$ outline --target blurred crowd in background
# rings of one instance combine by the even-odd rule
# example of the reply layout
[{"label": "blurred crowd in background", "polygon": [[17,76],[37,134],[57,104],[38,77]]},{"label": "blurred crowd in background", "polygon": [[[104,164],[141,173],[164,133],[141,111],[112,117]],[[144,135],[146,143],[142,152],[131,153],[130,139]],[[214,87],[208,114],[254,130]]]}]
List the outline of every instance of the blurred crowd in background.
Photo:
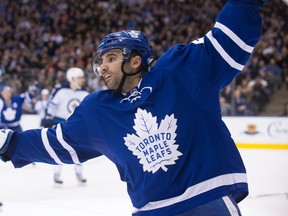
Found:
[{"label": "blurred crowd in background", "polygon": [[[109,33],[125,29],[136,29],[145,32],[154,47],[156,59],[170,47],[177,43],[188,43],[197,38],[202,37],[214,26],[216,15],[225,2],[220,0],[121,0],[110,0],[106,1],[92,0],[79,1],[75,0],[22,0],[16,1],[0,0],[0,85],[8,85],[13,88],[15,93],[21,93],[27,91],[31,91],[40,98],[40,93],[43,88],[50,90],[55,86],[65,82],[65,74],[68,68],[74,66],[80,67],[85,71],[87,78],[86,89],[91,92],[106,88],[102,79],[96,76],[92,70],[92,54],[96,51],[100,40]],[[272,0],[270,6],[262,11],[263,23],[263,35],[260,42],[256,47],[249,62],[244,69],[243,73],[230,85],[221,91],[220,100],[223,115],[228,115],[246,116],[257,115],[264,110],[272,95],[276,93],[282,87],[288,88],[288,10],[280,0]]]}]

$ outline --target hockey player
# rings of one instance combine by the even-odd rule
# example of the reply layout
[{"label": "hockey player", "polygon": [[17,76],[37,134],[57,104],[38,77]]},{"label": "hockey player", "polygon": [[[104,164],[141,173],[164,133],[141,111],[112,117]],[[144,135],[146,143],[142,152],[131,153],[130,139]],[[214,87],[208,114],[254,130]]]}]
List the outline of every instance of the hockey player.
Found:
[{"label": "hockey player", "polygon": [[7,128],[17,132],[21,132],[22,130],[22,126],[21,128],[20,121],[22,116],[23,110],[31,111],[32,109],[31,108],[33,103],[32,98],[33,100],[34,95],[28,92],[22,93],[18,95],[14,94],[13,90],[11,87],[7,86],[3,86],[1,90],[0,101],[0,114],[1,118],[0,123],[0,128]]},{"label": "hockey player", "polygon": [[[55,164],[66,163],[79,163],[104,154],[116,165],[122,180],[126,182],[128,192],[134,207],[133,215],[142,216],[189,216],[193,215],[216,216],[241,215],[237,204],[248,195],[247,177],[243,162],[227,128],[221,118],[219,100],[219,92],[241,72],[261,35],[261,20],[258,11],[264,3],[257,0],[229,0],[220,13],[214,28],[203,37],[188,44],[180,44],[171,48],[157,60],[154,66],[150,68],[153,58],[152,48],[142,32],[130,30],[110,34],[102,40],[94,57],[94,70],[104,78],[109,89],[93,93],[86,97],[69,118],[51,129],[33,130],[20,133],[14,133],[8,130],[1,133],[0,152],[4,161],[11,160],[15,167],[21,167],[33,161],[38,161]],[[32,150],[26,150],[33,145]]]},{"label": "hockey player", "polygon": [[[51,94],[51,98],[49,100],[47,107],[47,114],[46,118],[53,118],[52,124],[55,125],[61,122],[66,120],[69,116],[80,103],[83,99],[85,97],[90,93],[82,88],[85,83],[85,78],[83,70],[77,67],[72,67],[66,71],[66,76],[68,83],[61,86],[52,90]],[[82,166],[79,162],[75,166],[75,171],[77,179],[79,183],[84,183],[87,181],[82,175]],[[64,184],[60,177],[62,170],[62,165],[57,165],[59,166],[55,166],[54,179],[55,184]]]},{"label": "hockey player", "polygon": [[34,108],[37,113],[39,116],[41,120],[40,125],[41,127],[45,127],[45,117],[47,109],[48,104],[48,100],[49,96],[50,93],[48,89],[42,89],[41,92],[41,98],[35,103],[35,107]]}]

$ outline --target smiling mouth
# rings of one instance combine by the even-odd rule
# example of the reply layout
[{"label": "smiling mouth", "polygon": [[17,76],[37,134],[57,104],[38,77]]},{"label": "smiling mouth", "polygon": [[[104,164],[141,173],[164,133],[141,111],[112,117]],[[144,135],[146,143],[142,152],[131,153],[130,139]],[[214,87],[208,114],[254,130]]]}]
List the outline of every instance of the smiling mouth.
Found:
[{"label": "smiling mouth", "polygon": [[111,76],[111,75],[108,74],[104,76],[105,81],[107,82]]}]

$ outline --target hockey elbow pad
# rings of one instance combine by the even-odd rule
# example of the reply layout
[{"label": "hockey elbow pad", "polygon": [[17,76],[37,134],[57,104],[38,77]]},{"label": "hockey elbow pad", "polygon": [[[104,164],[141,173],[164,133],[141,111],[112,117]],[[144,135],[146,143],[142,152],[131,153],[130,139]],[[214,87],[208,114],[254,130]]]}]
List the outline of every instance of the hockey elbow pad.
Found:
[{"label": "hockey elbow pad", "polygon": [[8,147],[11,139],[14,132],[12,130],[8,129],[1,129],[0,132],[0,160],[5,161],[11,160],[10,159],[10,158],[7,152]]}]

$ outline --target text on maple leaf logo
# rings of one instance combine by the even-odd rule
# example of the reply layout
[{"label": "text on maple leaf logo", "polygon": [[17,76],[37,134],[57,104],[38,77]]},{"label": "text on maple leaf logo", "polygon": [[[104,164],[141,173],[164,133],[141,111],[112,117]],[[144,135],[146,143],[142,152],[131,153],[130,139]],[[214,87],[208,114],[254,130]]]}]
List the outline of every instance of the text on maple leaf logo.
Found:
[{"label": "text on maple leaf logo", "polygon": [[137,134],[128,134],[124,137],[125,143],[129,150],[133,152],[133,155],[137,156],[143,166],[143,170],[154,173],[160,169],[166,171],[169,169],[165,166],[175,164],[175,161],[183,154],[177,150],[180,145],[175,144],[176,140],[177,119],[174,118],[174,113],[170,116],[166,115],[158,127],[157,118],[153,116],[145,110],[138,108],[135,117],[134,121],[135,125],[133,127]]}]

